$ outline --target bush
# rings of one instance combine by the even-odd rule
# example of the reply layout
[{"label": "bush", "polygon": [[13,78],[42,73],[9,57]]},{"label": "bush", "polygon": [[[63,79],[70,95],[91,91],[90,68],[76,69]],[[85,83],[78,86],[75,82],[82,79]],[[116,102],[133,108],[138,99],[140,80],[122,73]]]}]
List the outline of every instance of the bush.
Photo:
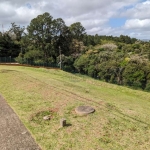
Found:
[{"label": "bush", "polygon": [[150,81],[148,81],[147,85],[146,83],[145,91],[149,91],[150,93]]},{"label": "bush", "polygon": [[92,65],[88,67],[88,75],[92,77],[95,77],[95,67],[96,66]]},{"label": "bush", "polygon": [[21,53],[19,53],[19,56],[15,58],[15,62],[16,61],[21,64],[23,64],[25,62],[23,56],[23,54]]}]

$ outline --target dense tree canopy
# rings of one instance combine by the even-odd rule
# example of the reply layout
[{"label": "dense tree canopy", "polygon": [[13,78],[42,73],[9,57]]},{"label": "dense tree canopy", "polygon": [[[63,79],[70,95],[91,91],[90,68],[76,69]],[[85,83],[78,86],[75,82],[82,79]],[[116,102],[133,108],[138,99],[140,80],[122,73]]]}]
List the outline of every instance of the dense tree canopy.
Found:
[{"label": "dense tree canopy", "polygon": [[48,13],[44,13],[31,20],[31,21],[27,28],[18,26],[13,22],[10,30],[4,33],[0,33],[0,57],[17,57],[16,60],[20,63],[27,63],[30,61],[36,65],[43,63],[49,63],[62,64],[64,70],[72,72],[77,72],[88,75],[95,78],[108,82],[132,87],[138,89],[142,89],[150,92],[150,42],[146,42],[132,38],[126,35],[121,35],[117,37],[101,35],[87,35],[85,29],[80,22],[73,23],[69,26],[66,25],[63,19],[59,18],[55,19]]}]

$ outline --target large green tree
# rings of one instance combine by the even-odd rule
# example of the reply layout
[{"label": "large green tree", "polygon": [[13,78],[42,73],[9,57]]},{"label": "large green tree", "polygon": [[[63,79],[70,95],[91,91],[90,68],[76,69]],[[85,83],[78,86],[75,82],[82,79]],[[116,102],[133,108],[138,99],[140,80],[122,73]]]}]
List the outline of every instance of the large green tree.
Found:
[{"label": "large green tree", "polygon": [[77,39],[78,41],[82,41],[84,37],[85,33],[86,35],[85,29],[80,22],[76,22],[76,23],[71,24],[69,28],[70,28],[70,29],[73,39]]},{"label": "large green tree", "polygon": [[53,59],[54,62],[56,62],[57,56],[58,56],[60,52],[60,48],[63,54],[69,54],[69,45],[71,42],[71,33],[69,29],[65,24],[65,23],[62,18],[54,19],[49,13],[45,13],[43,14],[38,16],[32,20],[31,21],[30,25],[27,28],[28,34],[28,38],[30,41],[30,45],[28,49],[29,50],[37,50],[42,52],[43,54],[43,59],[45,62],[49,62],[49,60]]},{"label": "large green tree", "polygon": [[53,45],[53,39],[55,35],[54,32],[54,25],[52,16],[48,13],[43,13],[45,14],[39,15],[35,18],[31,20],[30,24],[27,28],[28,34],[28,38],[30,42],[30,49],[28,47],[28,50],[37,50],[42,51],[44,54],[44,58],[43,58],[45,62],[48,61],[48,58],[53,55],[55,55],[55,53]]},{"label": "large green tree", "polygon": [[23,27],[25,26],[21,27],[15,24],[15,22],[10,24],[12,25],[9,31],[9,33],[11,37],[13,40],[17,40],[18,42],[21,41],[22,36],[24,35],[25,27]]},{"label": "large green tree", "polygon": [[14,41],[11,36],[9,32],[4,32],[6,33],[0,33],[0,57],[11,57],[9,56],[13,57],[17,57],[20,51],[20,47],[19,44]]}]

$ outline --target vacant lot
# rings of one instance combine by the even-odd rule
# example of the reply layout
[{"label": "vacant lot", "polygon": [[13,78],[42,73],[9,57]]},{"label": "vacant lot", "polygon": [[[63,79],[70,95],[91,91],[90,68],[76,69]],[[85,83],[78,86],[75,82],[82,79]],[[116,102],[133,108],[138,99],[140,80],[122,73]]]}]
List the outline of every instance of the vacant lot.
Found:
[{"label": "vacant lot", "polygon": [[[94,80],[88,77],[79,75],[75,75],[58,70],[50,70],[39,68],[35,68],[8,66],[0,66],[0,92],[14,110],[31,133],[39,145],[45,150],[76,150],[80,149],[85,150],[132,150],[136,149],[141,150],[150,150],[150,93],[134,90],[127,88]],[[78,116],[73,109],[81,105],[89,105],[95,108],[96,112],[87,116]],[[63,128],[59,128],[59,121],[62,117],[67,119],[67,126]],[[44,121],[42,117],[46,115],[50,115],[50,121]]]}]

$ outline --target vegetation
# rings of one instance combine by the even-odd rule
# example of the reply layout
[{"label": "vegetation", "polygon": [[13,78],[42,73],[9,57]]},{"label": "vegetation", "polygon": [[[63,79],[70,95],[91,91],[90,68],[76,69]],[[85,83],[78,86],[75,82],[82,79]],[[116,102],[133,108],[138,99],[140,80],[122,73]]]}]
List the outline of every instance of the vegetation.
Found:
[{"label": "vegetation", "polygon": [[[64,150],[68,149],[75,150],[79,149],[86,150],[88,149],[93,150],[101,149],[108,150],[131,150],[135,149],[142,150],[150,150],[150,116],[149,118],[150,110],[150,93],[131,89],[108,83],[92,79],[92,78],[78,74],[74,75],[60,70],[50,70],[39,68],[20,67],[10,66],[4,66],[0,65],[0,89],[1,93],[31,133],[43,150],[47,150],[51,149],[56,150]],[[96,109],[95,113],[82,117],[77,115],[74,110],[79,105],[90,105]],[[59,129],[59,122],[61,118],[66,118],[68,126]],[[46,115],[50,115],[51,119],[48,121],[44,121],[42,117]]]},{"label": "vegetation", "polygon": [[48,13],[44,13],[31,20],[31,21],[27,28],[18,26],[14,23],[9,31],[0,34],[0,57],[17,57],[16,60],[20,63],[25,63],[32,62],[35,64],[47,63],[60,64],[60,62],[62,66],[65,71],[74,72],[78,72],[107,82],[116,84],[121,85],[129,86],[136,89],[141,89],[146,91],[150,91],[150,42],[146,42],[135,39],[128,36],[120,35],[120,37],[107,36],[93,35],[87,35],[84,28],[80,22],[73,23],[69,26],[66,26],[64,21],[60,18],[55,19]]},{"label": "vegetation", "polygon": [[[81,73],[86,74],[92,77],[112,83],[129,86],[138,89],[143,89],[147,91],[150,91],[149,87],[150,79],[150,61],[149,56],[150,48],[149,50],[150,43],[138,42],[138,41],[134,44],[122,44],[119,42],[112,42],[105,44],[102,42],[104,44],[98,45],[97,45],[88,50],[76,59],[74,65],[77,70]],[[134,49],[137,48],[138,46],[138,49]]]}]

